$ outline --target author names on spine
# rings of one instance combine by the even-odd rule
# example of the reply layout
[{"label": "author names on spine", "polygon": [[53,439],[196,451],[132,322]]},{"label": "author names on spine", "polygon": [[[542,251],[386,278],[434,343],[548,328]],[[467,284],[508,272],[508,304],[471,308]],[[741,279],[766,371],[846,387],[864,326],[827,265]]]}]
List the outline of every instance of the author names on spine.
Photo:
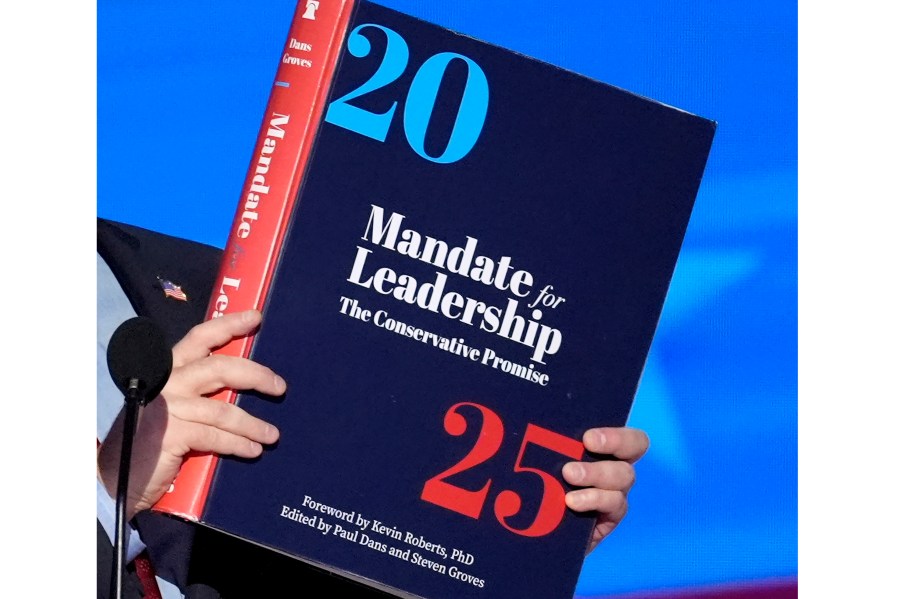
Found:
[{"label": "author names on spine", "polygon": [[281,505],[279,516],[310,528],[325,536],[352,543],[396,558],[467,584],[482,588],[486,586],[485,580],[470,573],[468,569],[475,565],[476,557],[471,553],[462,549],[449,547],[411,531],[399,529],[376,518],[368,518],[356,510],[348,511],[320,502],[305,494],[300,506]]}]

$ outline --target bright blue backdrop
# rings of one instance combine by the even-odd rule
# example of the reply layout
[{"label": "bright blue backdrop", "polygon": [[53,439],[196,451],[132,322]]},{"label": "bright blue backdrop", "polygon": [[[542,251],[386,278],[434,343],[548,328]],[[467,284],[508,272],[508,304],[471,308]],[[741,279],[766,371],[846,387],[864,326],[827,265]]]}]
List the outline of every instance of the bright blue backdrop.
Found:
[{"label": "bright blue backdrop", "polygon": [[[420,0],[382,0],[384,4],[718,121],[719,125],[704,180],[630,422],[650,432],[652,448],[638,466],[638,483],[631,494],[631,512],[623,525],[587,559],[578,592],[593,595],[797,576],[797,5],[773,0],[752,2],[655,0],[646,2],[583,0],[561,4],[531,0],[428,2]],[[232,218],[293,8],[292,0],[195,2],[98,0],[98,215],[222,246]]]}]

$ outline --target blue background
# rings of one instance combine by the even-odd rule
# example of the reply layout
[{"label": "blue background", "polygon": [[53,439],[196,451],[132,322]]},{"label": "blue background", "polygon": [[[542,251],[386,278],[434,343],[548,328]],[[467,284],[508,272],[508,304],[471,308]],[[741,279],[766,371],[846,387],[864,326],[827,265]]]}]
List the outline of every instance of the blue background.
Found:
[{"label": "blue background", "polygon": [[[630,422],[650,432],[652,447],[638,466],[638,482],[630,496],[631,511],[624,524],[587,559],[579,584],[580,594],[595,595],[797,577],[797,5],[769,0],[748,3],[703,1],[570,2],[565,5],[527,0],[506,2],[383,0],[383,4],[585,74],[719,122],[708,166]],[[286,0],[261,3],[98,0],[97,7],[97,211],[98,215],[217,245],[224,246],[294,5]]]}]

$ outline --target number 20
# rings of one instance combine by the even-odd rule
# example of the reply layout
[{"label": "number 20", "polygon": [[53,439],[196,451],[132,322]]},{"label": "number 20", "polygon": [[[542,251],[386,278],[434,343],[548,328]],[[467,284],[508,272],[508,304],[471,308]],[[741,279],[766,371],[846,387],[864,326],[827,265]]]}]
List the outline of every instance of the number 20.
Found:
[{"label": "number 20", "polygon": [[[403,128],[409,145],[420,156],[432,162],[445,164],[458,161],[470,152],[479,138],[486,118],[489,94],[487,79],[479,65],[466,56],[450,52],[435,54],[424,62],[416,73],[409,87],[403,115]],[[391,84],[403,74],[409,62],[409,49],[403,37],[391,29],[377,24],[365,23],[354,28],[348,37],[347,46],[351,55],[360,58],[367,56],[371,50],[371,44],[361,31],[367,28],[378,29],[386,35],[387,43],[382,61],[370,78],[357,88],[330,103],[325,118],[327,122],[383,142],[391,125],[397,105],[395,100],[386,112],[376,113],[351,105],[349,101]],[[425,151],[425,137],[443,76],[450,62],[455,59],[461,59],[467,64],[467,79],[452,131],[443,154],[432,156]]]},{"label": "number 20", "polygon": [[[452,406],[445,415],[444,428],[451,435],[460,436],[467,430],[466,418],[457,410],[462,406],[474,407],[482,413],[483,423],[475,444],[466,456],[455,465],[426,481],[421,494],[421,499],[475,519],[479,518],[492,482],[490,478],[478,491],[466,490],[446,482],[446,478],[484,463],[494,456],[502,444],[504,433],[502,420],[495,412],[480,404],[468,402],[461,402]],[[516,461],[513,467],[513,472],[527,472],[537,475],[541,480],[543,491],[535,519],[529,526],[519,529],[508,524],[507,519],[519,513],[522,502],[518,494],[510,490],[504,490],[497,496],[494,506],[495,517],[509,531],[526,537],[537,537],[547,535],[558,527],[565,512],[565,490],[554,476],[537,468],[522,466],[522,460],[526,448],[530,443],[577,460],[582,458],[584,449],[582,443],[539,426],[529,423],[524,434]]]}]

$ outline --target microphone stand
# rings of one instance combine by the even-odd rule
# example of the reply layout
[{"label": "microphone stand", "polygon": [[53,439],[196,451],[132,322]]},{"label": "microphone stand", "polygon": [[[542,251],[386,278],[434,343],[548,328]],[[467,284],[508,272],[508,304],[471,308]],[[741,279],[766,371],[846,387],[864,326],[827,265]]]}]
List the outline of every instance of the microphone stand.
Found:
[{"label": "microphone stand", "polygon": [[125,547],[126,509],[132,449],[137,423],[139,407],[144,406],[162,390],[172,371],[172,354],[163,331],[148,317],[137,316],[120,324],[110,338],[107,348],[107,362],[112,380],[123,394],[125,407],[116,499],[115,534],[113,553],[113,570],[111,580],[111,597],[122,599],[125,565]]},{"label": "microphone stand", "polygon": [[131,378],[125,397],[125,413],[116,498],[115,531],[115,543],[113,561],[113,588],[111,596],[122,599],[125,561],[125,545],[126,503],[132,448],[139,407],[144,404],[144,395],[140,389],[140,381],[136,378]]}]

